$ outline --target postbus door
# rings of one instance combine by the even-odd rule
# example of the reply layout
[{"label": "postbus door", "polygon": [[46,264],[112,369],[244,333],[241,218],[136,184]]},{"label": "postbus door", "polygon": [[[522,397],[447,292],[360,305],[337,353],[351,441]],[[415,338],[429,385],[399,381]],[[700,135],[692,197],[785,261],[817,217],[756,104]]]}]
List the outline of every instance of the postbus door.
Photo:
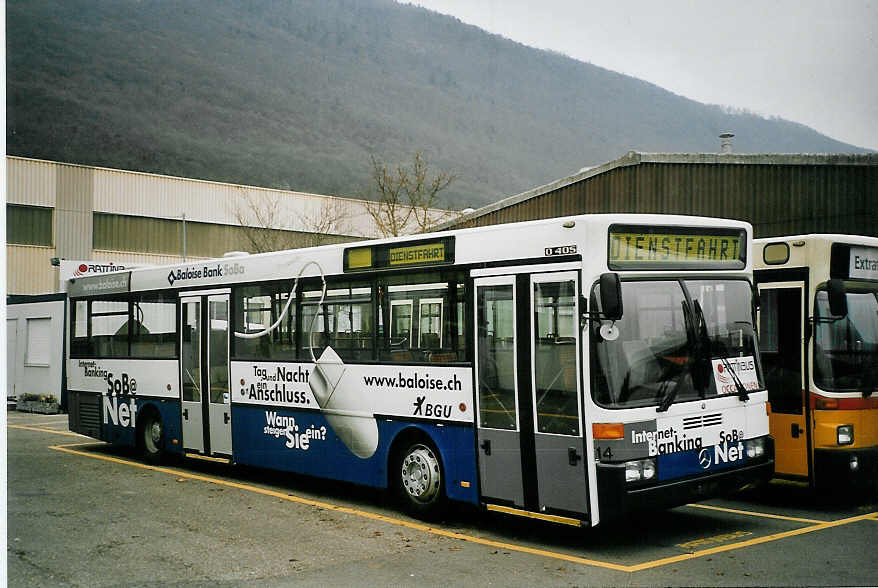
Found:
[{"label": "postbus door", "polygon": [[537,513],[588,513],[588,503],[581,412],[579,349],[580,345],[578,279],[576,272],[546,273],[484,277],[475,279],[477,435],[480,486],[483,499],[487,504],[518,508]]},{"label": "postbus door", "polygon": [[229,384],[229,293],[212,293],[206,295],[181,297],[181,399],[183,448],[205,454],[232,456],[231,418]]},{"label": "postbus door", "polygon": [[808,412],[804,365],[805,343],[803,331],[805,284],[801,281],[763,283],[759,284],[760,301],[759,324],[759,346],[770,406],[770,433],[775,441],[775,470],[777,474],[806,478],[809,474],[809,443]]}]

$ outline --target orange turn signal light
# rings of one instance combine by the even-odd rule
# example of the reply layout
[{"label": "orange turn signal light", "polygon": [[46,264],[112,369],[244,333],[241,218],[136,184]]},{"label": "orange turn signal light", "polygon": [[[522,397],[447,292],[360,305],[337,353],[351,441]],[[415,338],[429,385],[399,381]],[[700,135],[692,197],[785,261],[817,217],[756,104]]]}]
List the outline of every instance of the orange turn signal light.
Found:
[{"label": "orange turn signal light", "polygon": [[592,426],[593,435],[594,439],[624,439],[624,427],[623,423],[593,423]]},{"label": "orange turn signal light", "polygon": [[838,399],[832,398],[828,398],[820,396],[814,395],[815,402],[814,403],[816,409],[821,410],[837,410],[839,407],[839,403]]}]

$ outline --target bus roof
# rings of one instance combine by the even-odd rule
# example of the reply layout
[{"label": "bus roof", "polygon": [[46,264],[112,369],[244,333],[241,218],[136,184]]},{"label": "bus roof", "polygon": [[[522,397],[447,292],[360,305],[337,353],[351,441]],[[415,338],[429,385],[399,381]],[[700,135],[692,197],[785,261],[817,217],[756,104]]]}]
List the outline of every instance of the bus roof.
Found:
[{"label": "bus roof", "polygon": [[[593,215],[575,215],[555,218],[387,238],[257,254],[204,259],[169,265],[145,267],[93,276],[70,279],[69,291],[71,297],[150,290],[211,287],[222,288],[238,282],[256,282],[295,277],[310,261],[302,276],[336,275],[346,273],[343,259],[345,250],[392,244],[401,246],[422,244],[449,239],[454,242],[453,264],[461,265],[544,258],[551,249],[571,252],[570,245],[579,253],[607,250],[608,230],[611,225],[682,228],[729,229],[744,230],[748,240],[752,238],[752,226],[745,221],[681,215],[635,214],[597,214]],[[746,269],[753,269],[747,255]],[[605,255],[603,272],[607,270]]]}]

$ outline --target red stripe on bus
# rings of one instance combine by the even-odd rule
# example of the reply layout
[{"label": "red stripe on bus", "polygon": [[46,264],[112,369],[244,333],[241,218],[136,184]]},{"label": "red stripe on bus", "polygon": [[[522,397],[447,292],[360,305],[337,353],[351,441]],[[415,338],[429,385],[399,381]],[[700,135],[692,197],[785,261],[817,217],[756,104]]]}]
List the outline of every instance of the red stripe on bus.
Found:
[{"label": "red stripe on bus", "polygon": [[812,392],[810,399],[810,405],[811,409],[820,410],[859,410],[878,409],[878,393],[874,393],[869,397],[840,398],[823,396]]}]

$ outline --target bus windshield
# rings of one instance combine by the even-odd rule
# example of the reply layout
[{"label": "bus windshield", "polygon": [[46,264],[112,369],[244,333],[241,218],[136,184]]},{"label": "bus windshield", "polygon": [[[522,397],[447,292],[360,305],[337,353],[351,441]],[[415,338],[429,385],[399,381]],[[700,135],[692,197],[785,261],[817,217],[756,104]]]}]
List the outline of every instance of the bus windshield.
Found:
[{"label": "bus windshield", "polygon": [[857,285],[846,292],[848,313],[844,318],[836,319],[831,318],[827,291],[823,289],[816,292],[815,309],[814,379],[816,385],[825,390],[873,392],[878,386],[878,377],[875,373],[878,362],[878,284],[872,285]]},{"label": "bus windshield", "polygon": [[[669,404],[736,393],[746,398],[746,392],[764,389],[758,361],[749,281],[728,279],[651,280],[622,281],[624,315],[610,330],[608,321],[592,321],[591,373],[593,398],[600,405],[610,408],[657,406],[660,411],[667,410]],[[591,292],[591,308],[599,310],[599,284]]]}]

